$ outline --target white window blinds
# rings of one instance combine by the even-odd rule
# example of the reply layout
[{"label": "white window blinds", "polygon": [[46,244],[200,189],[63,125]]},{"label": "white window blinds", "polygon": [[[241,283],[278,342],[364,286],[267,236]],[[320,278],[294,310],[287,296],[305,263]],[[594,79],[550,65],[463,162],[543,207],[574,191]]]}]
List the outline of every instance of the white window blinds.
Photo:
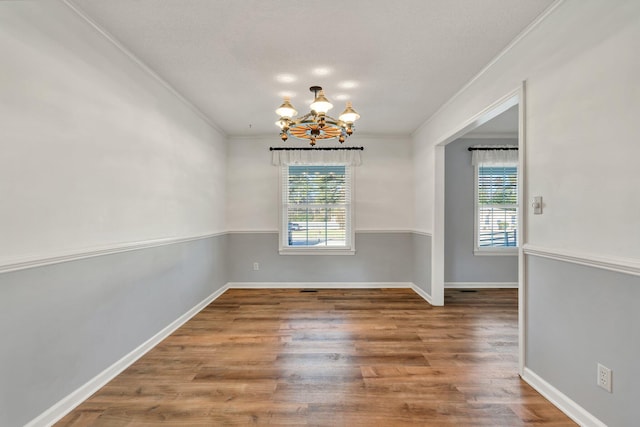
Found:
[{"label": "white window blinds", "polygon": [[476,239],[476,245],[477,249],[490,248],[505,248],[518,246],[518,209],[517,166],[486,166],[479,163],[477,170],[476,205],[477,209],[476,216],[477,220],[476,227],[477,234]]},{"label": "white window blinds", "polygon": [[352,245],[351,218],[351,167],[344,165],[288,165],[282,167],[282,180],[283,220],[281,240],[282,248],[331,249],[351,249]]}]

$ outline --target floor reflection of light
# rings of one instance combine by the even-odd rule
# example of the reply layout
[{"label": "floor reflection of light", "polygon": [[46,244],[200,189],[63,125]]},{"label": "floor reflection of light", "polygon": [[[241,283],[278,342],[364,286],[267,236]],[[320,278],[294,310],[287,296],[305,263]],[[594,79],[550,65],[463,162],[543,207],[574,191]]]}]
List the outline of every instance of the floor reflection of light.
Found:
[{"label": "floor reflection of light", "polygon": [[362,375],[359,366],[356,362],[356,351],[353,334],[350,329],[348,316],[338,311],[330,310],[313,310],[298,312],[288,312],[280,332],[291,336],[291,340],[284,344],[276,363],[279,373],[279,380],[276,394],[280,393],[283,400],[290,401],[339,404],[342,398],[352,394],[362,381]]}]

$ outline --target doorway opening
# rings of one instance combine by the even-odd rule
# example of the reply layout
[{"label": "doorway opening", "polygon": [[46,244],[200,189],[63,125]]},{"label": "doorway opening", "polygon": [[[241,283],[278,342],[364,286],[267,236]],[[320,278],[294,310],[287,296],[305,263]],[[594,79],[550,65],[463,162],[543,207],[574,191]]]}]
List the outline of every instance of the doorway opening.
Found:
[{"label": "doorway opening", "polygon": [[[437,144],[435,148],[435,191],[431,289],[434,305],[444,305],[444,288],[490,288],[509,287],[518,288],[519,348],[520,369],[521,373],[524,365],[524,329],[523,290],[524,265],[521,247],[524,242],[524,188],[523,184],[524,168],[524,82],[521,87],[513,91],[461,125],[457,130]],[[478,231],[483,227],[478,225],[478,206],[474,202],[474,191],[478,192],[478,169],[473,166],[468,148],[472,146],[497,145],[518,145],[517,168],[517,212],[514,218],[497,219],[496,227],[511,230],[517,244],[508,256],[503,252],[496,255],[478,251]],[[466,196],[459,194],[464,185]],[[470,177],[476,180],[469,183]],[[508,224],[513,220],[515,224]]]}]

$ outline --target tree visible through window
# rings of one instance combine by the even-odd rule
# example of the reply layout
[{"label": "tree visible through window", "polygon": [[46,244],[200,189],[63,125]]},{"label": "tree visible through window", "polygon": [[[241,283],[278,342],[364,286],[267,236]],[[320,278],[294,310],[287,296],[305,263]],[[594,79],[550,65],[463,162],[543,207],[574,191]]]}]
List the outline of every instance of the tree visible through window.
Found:
[{"label": "tree visible through window", "polygon": [[351,248],[351,190],[350,168],[344,165],[291,165],[283,167],[283,227],[282,246],[290,248],[302,247],[346,249]]},{"label": "tree visible through window", "polygon": [[476,249],[491,248],[505,248],[518,246],[517,228],[518,224],[518,209],[517,166],[486,166],[478,165],[477,170],[476,207]]}]

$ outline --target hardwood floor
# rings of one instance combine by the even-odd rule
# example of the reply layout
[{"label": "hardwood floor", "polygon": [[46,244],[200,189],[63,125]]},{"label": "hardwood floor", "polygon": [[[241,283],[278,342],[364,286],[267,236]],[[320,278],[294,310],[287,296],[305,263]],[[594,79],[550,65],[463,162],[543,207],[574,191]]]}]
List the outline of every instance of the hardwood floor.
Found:
[{"label": "hardwood floor", "polygon": [[370,289],[301,291],[261,290],[229,290],[173,334],[59,422],[60,426],[110,426],[171,425],[194,426],[266,424],[278,425],[365,426],[419,425],[424,426],[517,426],[524,425],[563,426],[576,425],[517,376],[517,290],[446,291],[444,307],[432,307],[409,289]]}]

